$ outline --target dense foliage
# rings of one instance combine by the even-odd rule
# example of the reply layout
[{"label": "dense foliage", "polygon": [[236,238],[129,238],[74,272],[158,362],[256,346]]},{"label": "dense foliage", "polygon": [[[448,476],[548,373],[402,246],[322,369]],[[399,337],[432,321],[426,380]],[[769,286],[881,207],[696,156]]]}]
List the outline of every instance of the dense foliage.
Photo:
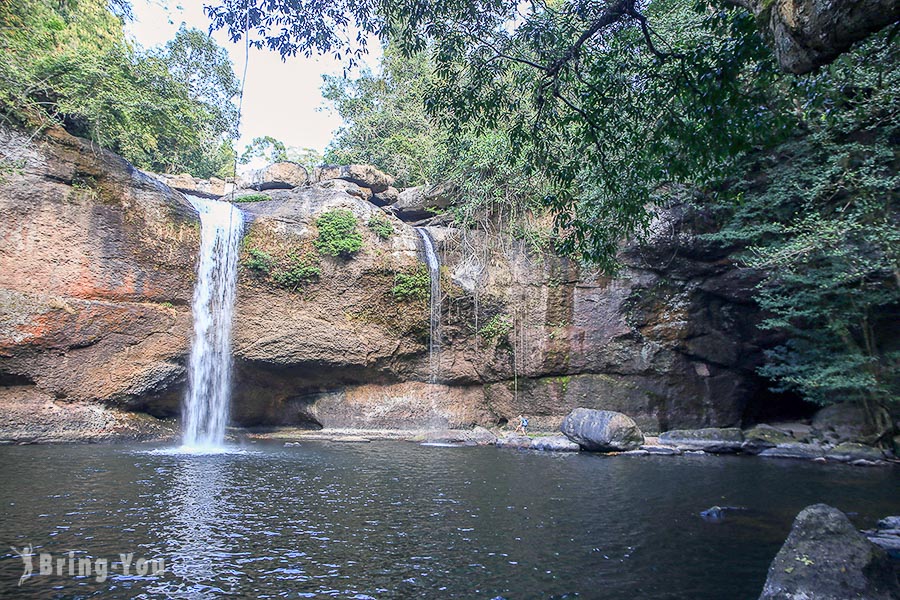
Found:
[{"label": "dense foliage", "polygon": [[[126,157],[137,166],[161,172],[189,172],[199,177],[232,175],[234,156],[230,141],[235,132],[237,116],[232,100],[237,91],[237,82],[225,52],[202,32],[182,28],[164,48],[144,52],[125,40],[122,17],[114,13],[106,0],[71,0],[63,3],[49,0],[26,0],[0,3],[0,45],[3,49],[3,59],[0,63],[0,112],[19,126],[45,126],[58,123],[75,135],[86,137]],[[128,6],[120,2],[111,8]]]},{"label": "dense foliage", "polygon": [[874,406],[900,397],[900,346],[897,323],[900,312],[900,215],[897,201],[900,188],[898,145],[900,138],[900,72],[897,68],[898,49],[878,37],[807,81],[804,93],[808,101],[800,121],[802,131],[788,142],[744,165],[749,177],[727,188],[725,211],[730,217],[726,228],[712,238],[749,247],[742,260],[766,274],[756,298],[771,316],[763,326],[788,333],[787,343],[772,350],[762,373],[774,379],[781,389],[798,391],[806,398],[823,404],[853,398]]},{"label": "dense foliage", "polygon": [[789,341],[772,351],[762,372],[778,384],[817,402],[860,399],[879,404],[898,397],[897,315],[900,268],[897,207],[898,83],[896,45],[891,33],[878,34],[832,65],[803,78],[781,74],[751,15],[741,9],[707,1],[663,0],[652,2],[571,0],[526,4],[502,0],[452,1],[426,4],[409,0],[378,0],[374,3],[287,1],[276,10],[259,11],[257,1],[226,0],[209,11],[215,23],[241,37],[243,23],[266,35],[258,41],[285,54],[324,52],[353,57],[364,47],[364,36],[348,46],[342,33],[349,23],[388,42],[382,72],[350,82],[330,78],[324,90],[348,123],[328,152],[338,161],[368,161],[400,174],[403,183],[448,182],[457,195],[455,211],[459,225],[476,224],[479,210],[492,206],[525,216],[534,213],[538,201],[556,217],[556,246],[612,269],[621,240],[641,234],[674,184],[694,190],[707,210],[718,205],[725,228],[718,240],[748,249],[742,260],[765,275],[756,298],[771,316],[764,326],[783,330]]},{"label": "dense foliage", "polygon": [[356,216],[348,209],[334,209],[323,213],[315,220],[318,236],[314,243],[319,252],[326,255],[348,257],[362,249],[362,237],[357,228],[358,222]]},{"label": "dense foliage", "polygon": [[392,295],[397,299],[403,301],[423,301],[429,298],[431,286],[431,281],[429,272],[427,268],[424,264],[419,264],[411,270],[396,273],[394,279],[394,285],[391,290]]}]

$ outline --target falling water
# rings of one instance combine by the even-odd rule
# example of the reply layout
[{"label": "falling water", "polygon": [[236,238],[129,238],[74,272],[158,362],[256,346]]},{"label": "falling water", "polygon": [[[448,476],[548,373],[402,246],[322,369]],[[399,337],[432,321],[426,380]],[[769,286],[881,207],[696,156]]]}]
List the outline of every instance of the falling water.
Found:
[{"label": "falling water", "polygon": [[198,276],[193,299],[194,331],[189,366],[189,388],[183,405],[184,433],[184,446],[191,448],[215,448],[222,445],[229,411],[231,368],[231,332],[237,274],[237,260],[243,223],[241,211],[229,203],[192,196],[186,196],[199,213],[201,225],[201,243]]},{"label": "falling water", "polygon": [[431,287],[430,294],[430,320],[429,343],[429,357],[430,383],[437,383],[439,376],[441,341],[441,316],[440,312],[441,304],[440,269],[440,262],[430,236],[424,228],[415,228],[423,241],[426,260],[429,271]]}]

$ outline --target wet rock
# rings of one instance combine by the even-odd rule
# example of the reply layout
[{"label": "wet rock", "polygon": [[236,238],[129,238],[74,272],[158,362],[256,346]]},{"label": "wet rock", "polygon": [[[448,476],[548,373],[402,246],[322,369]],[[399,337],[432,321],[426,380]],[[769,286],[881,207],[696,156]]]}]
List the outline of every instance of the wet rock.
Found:
[{"label": "wet rock", "polygon": [[740,451],[743,441],[743,435],[740,429],[734,428],[705,428],[693,430],[673,430],[662,433],[658,438],[661,445],[678,447],[684,450],[700,450],[712,453],[734,453]]},{"label": "wet rock", "polygon": [[822,408],[813,418],[812,425],[814,433],[823,438],[838,443],[847,441],[868,444],[872,444],[885,435],[892,425],[888,413],[882,408],[875,408],[874,423],[871,422],[864,407],[860,403],[848,402],[843,402]]},{"label": "wet rock", "polygon": [[731,511],[746,510],[744,507],[713,506],[708,509],[701,511],[699,515],[704,521],[716,523],[724,521],[726,517],[726,513]]},{"label": "wet rock", "polygon": [[495,444],[497,447],[506,448],[523,449],[530,448],[532,444],[532,439],[526,436],[510,435],[512,436],[502,437],[498,438]]},{"label": "wet rock", "polygon": [[774,447],[780,444],[784,444],[793,443],[797,441],[787,432],[769,425],[761,424],[743,432],[744,440],[741,446],[741,451],[752,454],[757,454],[765,449]]},{"label": "wet rock", "polygon": [[900,516],[890,516],[883,519],[879,520],[874,529],[863,532],[870,541],[887,551],[892,558],[896,559],[900,559]]},{"label": "wet rock", "polygon": [[640,449],[652,455],[679,455],[683,452],[677,448],[668,446],[658,445],[643,445]]},{"label": "wet rock", "polygon": [[480,426],[476,426],[467,434],[465,441],[468,442],[473,442],[477,445],[492,445],[496,443],[497,437],[492,431]]},{"label": "wet rock", "polygon": [[589,451],[609,452],[635,450],[639,448],[644,442],[643,434],[635,422],[628,416],[619,412],[581,408],[575,408],[564,420],[560,428],[563,434],[582,448]]},{"label": "wet rock", "polygon": [[546,436],[533,439],[530,447],[535,450],[562,452],[576,452],[580,450],[580,446],[576,443],[563,436]]},{"label": "wet rock", "polygon": [[825,455],[827,459],[840,462],[853,462],[858,460],[877,461],[881,461],[884,457],[883,452],[876,448],[857,443],[849,442],[845,442],[836,446],[830,450]]},{"label": "wet rock", "polygon": [[804,459],[810,460],[824,457],[825,452],[823,448],[815,444],[793,443],[779,445],[773,448],[766,449],[759,453],[759,456],[770,458],[781,458]]},{"label": "wet rock", "polygon": [[853,466],[868,467],[873,467],[886,466],[890,464],[886,461],[880,460],[857,459],[850,462],[849,464]]},{"label": "wet rock", "polygon": [[316,168],[314,172],[314,180],[321,183],[328,180],[339,179],[345,180],[368,189],[373,193],[381,193],[387,191],[394,182],[394,178],[382,172],[372,165],[358,164],[351,165],[327,165]]},{"label": "wet rock", "polygon": [[625,456],[648,456],[651,454],[646,450],[642,449],[633,450],[627,451],[620,453],[620,455]]},{"label": "wet rock", "polygon": [[290,189],[306,184],[309,178],[307,170],[299,163],[287,161],[272,164],[251,174],[247,187],[257,190],[282,189]]},{"label": "wet rock", "polygon": [[886,552],[855,529],[845,514],[835,508],[822,504],[806,507],[796,518],[789,536],[771,564],[760,600],[846,600],[850,598],[864,598],[868,600],[886,600],[900,596],[897,575]]}]

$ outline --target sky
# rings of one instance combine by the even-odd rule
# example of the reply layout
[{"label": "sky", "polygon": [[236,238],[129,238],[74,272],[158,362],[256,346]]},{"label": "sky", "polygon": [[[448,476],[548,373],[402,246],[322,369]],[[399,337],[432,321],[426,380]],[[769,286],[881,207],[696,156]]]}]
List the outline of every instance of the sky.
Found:
[{"label": "sky", "polygon": [[[282,61],[278,53],[251,48],[244,91],[240,137],[237,147],[240,152],[255,137],[270,135],[290,146],[315,149],[322,152],[332,137],[333,131],[341,125],[341,118],[322,99],[320,90],[323,74],[342,75],[342,65],[328,56],[309,58],[295,57]],[[126,27],[127,33],[138,43],[147,48],[164,44],[174,36],[183,21],[187,26],[209,31],[209,21],[203,12],[203,0],[133,0],[134,21]],[[228,51],[239,79],[243,73],[245,52],[244,43],[232,44],[223,30],[213,33],[214,39]],[[371,56],[366,59],[370,66],[375,67],[376,57]]]}]

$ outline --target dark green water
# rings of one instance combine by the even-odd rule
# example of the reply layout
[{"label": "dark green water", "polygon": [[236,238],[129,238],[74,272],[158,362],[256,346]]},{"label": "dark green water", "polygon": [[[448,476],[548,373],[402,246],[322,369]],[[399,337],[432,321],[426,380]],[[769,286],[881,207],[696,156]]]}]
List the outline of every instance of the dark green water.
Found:
[{"label": "dark green water", "polygon": [[[149,454],[144,447],[100,446],[46,446],[0,447],[0,597],[45,598],[57,597],[182,598],[226,597],[461,598],[750,599],[759,595],[769,563],[783,541],[798,510],[820,501],[854,513],[858,526],[869,526],[879,517],[900,512],[900,469],[870,469],[736,457],[612,457],[544,454],[483,448],[425,447],[409,443],[334,444],[310,441],[299,447],[252,445],[249,453],[202,456]],[[89,577],[36,574],[17,586],[24,564],[9,548],[29,545],[57,559],[74,549],[76,558],[115,558],[122,552],[166,561],[163,575],[125,575],[113,564],[104,583]],[[713,505],[742,506],[720,523],[704,522],[697,513]]]}]

